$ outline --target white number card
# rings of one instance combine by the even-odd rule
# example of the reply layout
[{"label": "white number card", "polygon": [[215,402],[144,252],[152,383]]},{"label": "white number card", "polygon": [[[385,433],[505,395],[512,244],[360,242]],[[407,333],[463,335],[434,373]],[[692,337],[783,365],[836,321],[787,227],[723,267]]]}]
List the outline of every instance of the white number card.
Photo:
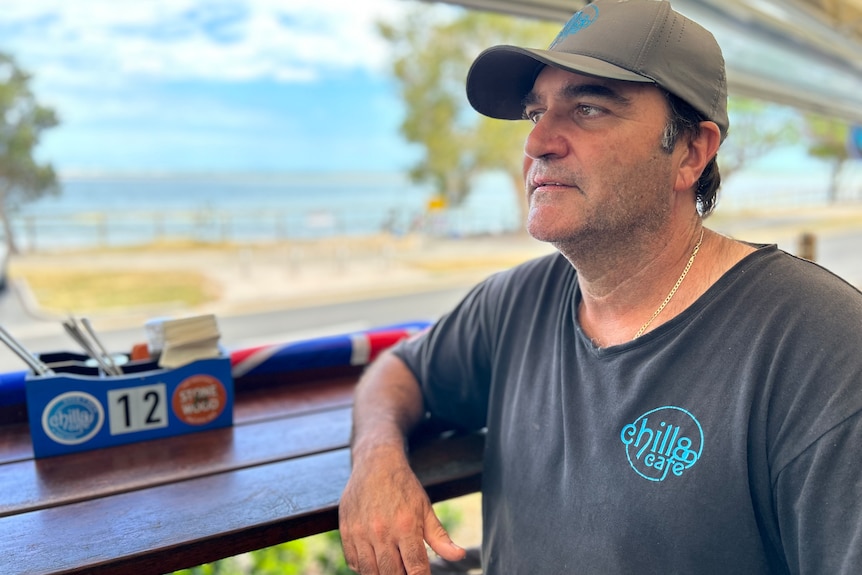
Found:
[{"label": "white number card", "polygon": [[168,427],[167,400],[166,384],[158,384],[109,390],[107,394],[110,435],[116,435],[164,427]]}]

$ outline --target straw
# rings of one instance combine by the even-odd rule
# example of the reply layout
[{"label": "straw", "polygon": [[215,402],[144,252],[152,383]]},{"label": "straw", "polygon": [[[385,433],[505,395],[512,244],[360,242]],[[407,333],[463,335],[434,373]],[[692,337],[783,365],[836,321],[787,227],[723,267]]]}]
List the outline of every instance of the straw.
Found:
[{"label": "straw", "polygon": [[96,344],[102,355],[110,367],[110,372],[114,375],[123,375],[122,367],[118,366],[97,335],[88,318],[81,318],[81,322],[92,340]]},{"label": "straw", "polygon": [[53,372],[48,366],[31,353],[2,326],[0,326],[0,339],[34,371],[37,375],[43,375],[52,374]]},{"label": "straw", "polygon": [[67,332],[84,350],[86,354],[98,363],[98,364],[105,373],[111,375],[118,375],[109,363],[105,361],[101,354],[85,336],[78,324],[77,320],[72,315],[68,320],[63,322],[63,326]]}]

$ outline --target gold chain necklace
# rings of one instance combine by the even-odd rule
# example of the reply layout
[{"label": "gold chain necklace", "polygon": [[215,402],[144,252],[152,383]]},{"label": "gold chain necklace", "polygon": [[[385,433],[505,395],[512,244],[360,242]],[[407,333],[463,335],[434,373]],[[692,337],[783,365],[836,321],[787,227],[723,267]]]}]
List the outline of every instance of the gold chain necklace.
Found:
[{"label": "gold chain necklace", "polygon": [[639,338],[658,315],[659,315],[671,300],[680,286],[690,269],[700,248],[704,235],[704,230],[702,227],[700,237],[694,248],[692,253],[682,273],[667,296],[658,308],[646,322],[642,326],[635,335],[633,339]]}]

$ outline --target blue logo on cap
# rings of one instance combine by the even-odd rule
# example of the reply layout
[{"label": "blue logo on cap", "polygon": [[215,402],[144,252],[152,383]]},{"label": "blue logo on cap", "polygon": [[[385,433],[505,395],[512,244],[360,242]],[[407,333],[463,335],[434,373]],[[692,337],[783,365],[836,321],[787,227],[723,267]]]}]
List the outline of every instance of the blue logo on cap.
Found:
[{"label": "blue logo on cap", "polygon": [[89,440],[98,433],[104,422],[104,410],[100,402],[90,394],[75,391],[64,393],[56,397],[45,407],[42,417],[42,427],[46,434],[59,444],[72,445],[83,443]]},{"label": "blue logo on cap", "polygon": [[548,48],[552,49],[566,38],[591,25],[598,18],[599,10],[597,6],[590,4],[580,11],[574,14],[570,20],[566,24]]}]

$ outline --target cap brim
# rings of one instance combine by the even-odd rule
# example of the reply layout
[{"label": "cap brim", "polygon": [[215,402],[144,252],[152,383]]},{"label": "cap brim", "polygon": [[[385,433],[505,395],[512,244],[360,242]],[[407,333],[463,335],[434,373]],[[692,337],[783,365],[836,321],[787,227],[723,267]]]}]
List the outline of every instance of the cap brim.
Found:
[{"label": "cap brim", "polygon": [[576,54],[503,45],[490,48],[482,52],[473,63],[468,73],[466,87],[468,100],[475,110],[484,115],[495,118],[513,120],[522,118],[524,97],[532,90],[534,82],[542,68],[547,65],[586,75],[617,80],[640,82],[654,82],[651,79],[598,59]]}]

